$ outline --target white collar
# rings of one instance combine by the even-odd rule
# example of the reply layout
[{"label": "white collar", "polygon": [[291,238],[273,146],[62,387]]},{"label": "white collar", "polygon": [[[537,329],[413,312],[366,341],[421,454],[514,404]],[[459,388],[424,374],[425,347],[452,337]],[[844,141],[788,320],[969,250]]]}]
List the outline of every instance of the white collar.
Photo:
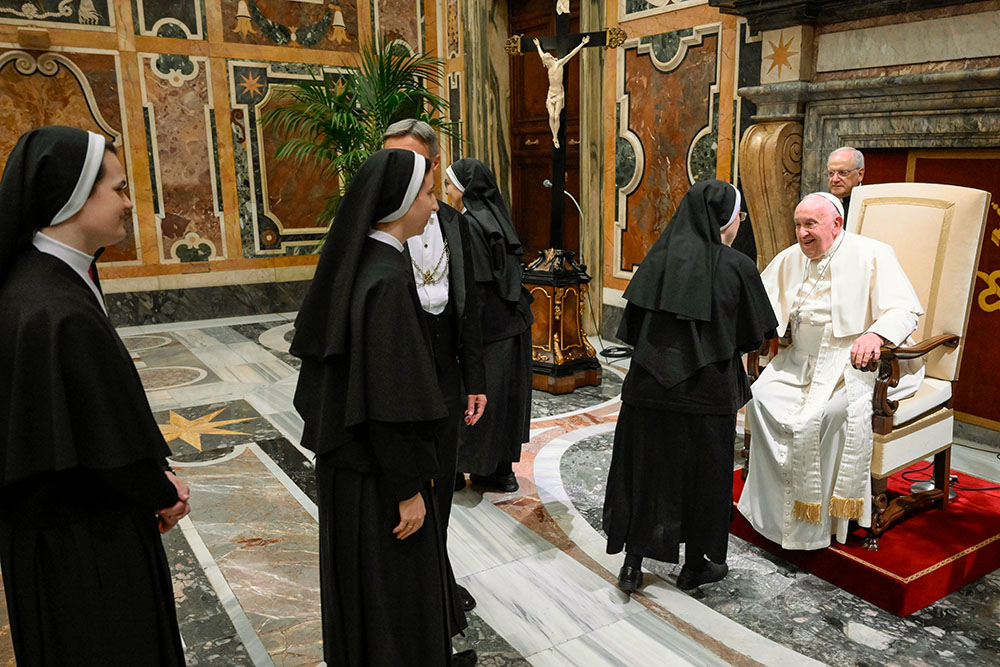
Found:
[{"label": "white collar", "polygon": [[403,245],[396,237],[382,230],[376,229],[372,229],[368,234],[369,237],[375,240],[391,246],[401,253],[403,250]]},{"label": "white collar", "polygon": [[34,234],[32,241],[33,246],[41,252],[54,256],[68,265],[86,284],[94,294],[106,315],[108,314],[103,297],[90,275],[90,270],[94,257],[84,252],[72,247],[39,231]]}]

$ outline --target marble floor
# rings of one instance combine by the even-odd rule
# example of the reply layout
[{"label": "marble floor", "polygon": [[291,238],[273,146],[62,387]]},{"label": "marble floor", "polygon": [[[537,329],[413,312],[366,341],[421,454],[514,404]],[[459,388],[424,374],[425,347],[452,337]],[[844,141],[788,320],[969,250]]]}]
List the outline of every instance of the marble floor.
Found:
[{"label": "marble floor", "polygon": [[[605,367],[603,384],[561,397],[535,393],[531,436],[515,469],[521,489],[506,495],[469,487],[456,494],[448,542],[456,577],[479,601],[464,637],[455,639],[456,649],[476,648],[482,665],[832,665],[991,665],[1000,662],[1000,572],[992,573],[904,620],[895,617],[737,538],[730,537],[729,577],[688,595],[673,586],[680,566],[647,561],[643,590],[629,598],[614,586],[621,557],[605,555],[599,518],[626,360]],[[299,446],[303,424],[291,405],[299,362],[287,352],[294,314],[275,315],[125,328],[120,331],[145,382],[153,411],[173,452],[174,465],[192,488],[192,514],[163,539],[171,562],[181,630],[189,665],[315,665],[321,663],[315,487],[310,454]],[[1000,434],[962,426],[956,434],[954,468],[1000,483]],[[0,596],[0,665],[13,664],[4,604]]]}]

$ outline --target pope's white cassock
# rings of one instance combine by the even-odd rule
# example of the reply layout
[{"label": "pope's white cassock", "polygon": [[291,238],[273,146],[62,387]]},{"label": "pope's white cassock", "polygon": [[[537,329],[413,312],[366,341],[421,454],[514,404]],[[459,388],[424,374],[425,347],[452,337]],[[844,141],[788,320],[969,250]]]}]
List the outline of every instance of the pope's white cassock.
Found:
[{"label": "pope's white cassock", "polygon": [[[872,396],[876,373],[858,371],[850,365],[850,352],[855,340],[867,331],[879,334],[888,344],[901,345],[915,329],[923,309],[892,248],[882,242],[842,231],[824,255],[812,261],[795,245],[780,252],[761,275],[778,322],[781,337],[791,335],[791,344],[780,351],[752,386],[753,398],[747,405],[747,423],[752,435],[749,474],[738,508],[760,534],[788,549],[819,549],[829,546],[832,532],[844,543],[850,519],[870,527],[871,498],[870,483]],[[915,393],[923,378],[923,362],[900,362],[901,381],[888,395],[896,399]]]}]

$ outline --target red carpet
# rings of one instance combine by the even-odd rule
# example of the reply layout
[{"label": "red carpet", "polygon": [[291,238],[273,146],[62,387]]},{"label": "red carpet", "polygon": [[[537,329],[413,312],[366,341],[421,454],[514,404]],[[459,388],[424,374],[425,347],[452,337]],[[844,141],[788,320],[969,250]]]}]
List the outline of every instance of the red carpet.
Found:
[{"label": "red carpet", "polygon": [[[953,592],[1000,567],[1000,491],[957,491],[959,495],[943,510],[937,506],[928,507],[895,523],[881,538],[878,551],[869,551],[861,544],[865,531],[859,528],[849,536],[847,544],[841,545],[834,540],[832,547],[816,551],[787,551],[757,533],[735,507],[744,486],[737,470],[733,484],[734,514],[730,532],[847,591],[898,616],[907,616]],[[970,487],[990,487],[998,485],[953,470],[958,477],[960,485]],[[889,492],[905,493],[910,485],[897,474],[889,480]]]}]

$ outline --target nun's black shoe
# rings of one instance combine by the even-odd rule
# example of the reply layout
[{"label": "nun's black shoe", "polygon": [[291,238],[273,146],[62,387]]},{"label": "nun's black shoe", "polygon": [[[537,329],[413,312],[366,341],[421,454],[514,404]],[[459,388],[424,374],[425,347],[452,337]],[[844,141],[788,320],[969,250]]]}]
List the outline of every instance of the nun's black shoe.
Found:
[{"label": "nun's black shoe", "polygon": [[725,563],[719,564],[706,560],[700,569],[691,568],[686,563],[682,568],[677,580],[677,587],[683,590],[691,590],[696,588],[701,585],[718,581],[724,578],[728,572],[728,567]]},{"label": "nun's black shoe", "polygon": [[458,599],[462,607],[463,611],[468,612],[474,610],[477,604],[476,600],[466,588],[460,585],[456,584]]},{"label": "nun's black shoe", "polygon": [[493,475],[483,476],[470,474],[470,482],[474,485],[509,493],[517,491],[519,487],[515,474],[512,472],[505,475]]},{"label": "nun's black shoe", "polygon": [[455,477],[454,488],[455,491],[459,491],[463,490],[466,486],[466,479],[464,473],[458,472]]},{"label": "nun's black shoe", "polygon": [[630,593],[637,590],[640,586],[642,581],[642,573],[641,568],[633,567],[629,565],[623,565],[619,573],[617,585],[620,590]]},{"label": "nun's black shoe", "polygon": [[477,664],[478,660],[475,650],[471,649],[459,652],[453,654],[451,663],[453,667],[471,667]]}]

